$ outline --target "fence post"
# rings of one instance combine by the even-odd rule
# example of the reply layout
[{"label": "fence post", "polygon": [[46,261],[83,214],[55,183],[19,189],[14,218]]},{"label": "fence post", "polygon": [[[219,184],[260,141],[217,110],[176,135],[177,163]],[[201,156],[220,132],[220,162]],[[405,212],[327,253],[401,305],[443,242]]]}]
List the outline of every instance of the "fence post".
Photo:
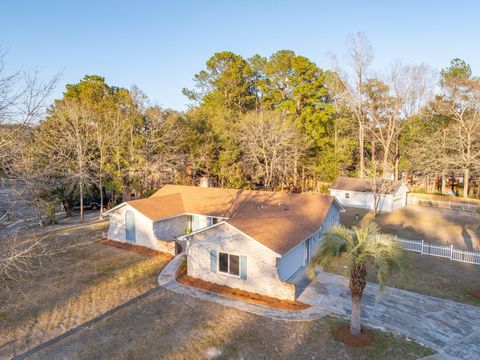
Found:
[{"label": "fence post", "polygon": [[425,254],[424,253],[424,241],[422,238],[421,244],[422,248],[421,246],[421,255]]},{"label": "fence post", "polygon": [[454,248],[453,244],[451,244],[450,249],[451,253],[450,256],[450,260],[453,260],[453,249],[454,251],[453,246]]}]

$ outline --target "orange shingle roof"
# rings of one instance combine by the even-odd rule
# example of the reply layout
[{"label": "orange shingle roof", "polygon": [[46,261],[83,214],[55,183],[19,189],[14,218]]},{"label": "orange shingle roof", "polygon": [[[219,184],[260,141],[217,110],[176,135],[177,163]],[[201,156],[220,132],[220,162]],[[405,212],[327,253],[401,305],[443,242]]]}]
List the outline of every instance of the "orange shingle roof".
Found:
[{"label": "orange shingle roof", "polygon": [[169,217],[176,216],[185,213],[181,193],[175,193],[157,197],[156,198],[152,197],[136,200],[128,201],[126,202],[151,220],[155,221]]},{"label": "orange shingle roof", "polygon": [[227,222],[277,253],[284,254],[310,236],[320,228],[329,209],[334,201],[334,197],[309,194],[296,194],[280,192],[257,191],[216,188],[204,188],[192,186],[166,185],[160,189],[149,198],[130,201],[128,203],[153,221],[186,213],[206,215],[227,218]]}]

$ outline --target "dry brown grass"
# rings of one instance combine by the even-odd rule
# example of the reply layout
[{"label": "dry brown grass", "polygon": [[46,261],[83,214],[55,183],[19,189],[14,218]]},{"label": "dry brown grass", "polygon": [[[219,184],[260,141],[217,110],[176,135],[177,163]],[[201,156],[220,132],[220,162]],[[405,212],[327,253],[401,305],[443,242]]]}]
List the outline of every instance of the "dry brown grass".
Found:
[{"label": "dry brown grass", "polygon": [[[380,226],[382,231],[408,239],[422,239],[428,242],[446,245],[454,244],[457,248],[468,249],[480,248],[480,214],[474,213],[435,208],[428,208],[417,206],[409,206],[390,213],[384,213],[374,218],[372,213],[365,210],[350,208],[341,216],[341,223],[348,226],[353,226],[362,221],[372,221]],[[395,274],[387,285],[428,295],[480,306],[480,300],[472,295],[472,291],[480,289],[480,266],[467,264],[415,253],[407,252],[410,262],[409,279],[402,279]],[[329,271],[344,274],[344,262],[340,260],[330,267]],[[369,281],[376,281],[373,269],[368,276]],[[359,214],[359,220],[355,220],[355,214]]]},{"label": "dry brown grass", "polygon": [[137,254],[144,255],[150,257],[159,257],[163,258],[169,262],[173,257],[173,255],[167,253],[163,253],[143,246],[137,245],[133,245],[112,240],[106,239],[101,239],[96,242],[101,244],[113,247],[118,249],[122,249],[133,252]]},{"label": "dry brown grass", "polygon": [[69,360],[82,359],[158,359],[164,360],[223,359],[321,359],[368,360],[373,359],[398,360],[419,359],[434,352],[404,337],[377,330],[370,330],[374,337],[372,344],[361,348],[352,348],[335,339],[335,330],[344,322],[328,317],[314,321],[292,321],[276,320],[233,309],[186,295],[160,289],[132,306],[129,306],[86,329],[38,353],[29,359],[61,359],[68,353]]},{"label": "dry brown grass", "polygon": [[[402,278],[397,274],[393,274],[386,285],[427,295],[465,303],[472,305],[480,306],[480,298],[473,296],[471,292],[480,289],[480,266],[455,262],[444,259],[407,252],[410,264],[408,273],[406,278]],[[337,258],[331,265],[326,268],[327,271],[343,275],[345,271],[346,260],[342,258]],[[369,267],[367,279],[372,282],[377,282],[375,270]]]},{"label": "dry brown grass", "polygon": [[296,310],[304,310],[311,306],[297,301],[282,300],[275,298],[230,287],[229,286],[221,285],[192,277],[187,275],[187,263],[185,259],[176,271],[176,280],[180,283],[190,286],[213,292],[239,300],[277,309]]},{"label": "dry brown grass", "polygon": [[[379,225],[383,231],[405,238],[410,239],[424,240],[428,242],[448,245],[452,244],[461,249],[470,250],[480,249],[480,214],[476,213],[438,208],[430,208],[418,206],[409,206],[390,213],[382,213],[373,219],[373,213],[362,209],[346,208],[347,211],[341,215],[341,223],[350,226],[356,225],[361,221],[372,221]],[[359,214],[360,220],[355,220],[355,214]]]},{"label": "dry brown grass", "polygon": [[[71,248],[65,252],[56,254],[45,262],[27,279],[14,285],[12,290],[0,289],[1,312],[3,318],[0,322],[0,358],[7,357],[30,348],[97,316],[114,307],[156,286],[156,277],[167,262],[167,257],[161,256],[152,257],[96,243]],[[106,228],[107,223],[99,223],[50,233],[48,240],[69,244],[83,243],[97,239]]]}]

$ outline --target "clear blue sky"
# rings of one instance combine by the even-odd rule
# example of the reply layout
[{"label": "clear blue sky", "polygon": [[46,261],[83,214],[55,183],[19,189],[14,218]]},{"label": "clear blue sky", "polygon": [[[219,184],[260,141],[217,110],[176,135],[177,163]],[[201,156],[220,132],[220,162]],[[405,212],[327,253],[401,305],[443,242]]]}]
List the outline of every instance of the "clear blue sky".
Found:
[{"label": "clear blue sky", "polygon": [[63,76],[54,96],[60,97],[66,83],[78,82],[85,74],[97,74],[105,77],[109,84],[126,87],[136,84],[155,102],[162,106],[182,110],[187,102],[181,93],[182,87],[193,87],[192,76],[204,67],[205,62],[215,51],[231,50],[247,58],[256,53],[267,56],[280,49],[290,49],[313,60],[322,67],[329,67],[328,53],[342,54],[347,35],[361,30],[367,34],[375,50],[375,68],[384,69],[394,60],[412,63],[424,62],[437,69],[447,66],[452,58],[459,57],[471,64],[474,74],[480,74],[480,1],[405,1],[285,1],[281,0],[193,1],[97,1],[2,0],[0,7],[0,45],[9,51],[7,61],[10,69],[41,68],[45,77],[62,71]]}]

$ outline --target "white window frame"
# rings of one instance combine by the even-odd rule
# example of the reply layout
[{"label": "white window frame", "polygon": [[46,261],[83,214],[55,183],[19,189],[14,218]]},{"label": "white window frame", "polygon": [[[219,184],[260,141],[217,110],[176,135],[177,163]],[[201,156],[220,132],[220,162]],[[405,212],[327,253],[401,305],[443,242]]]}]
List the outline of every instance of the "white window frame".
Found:
[{"label": "white window frame", "polygon": [[[217,272],[220,274],[237,278],[240,278],[241,274],[241,265],[240,263],[241,255],[236,254],[222,251],[217,251]],[[238,256],[239,260],[238,265],[239,263],[239,273],[238,275],[232,274],[230,272],[230,257],[231,255],[236,256]],[[221,252],[223,254],[227,254],[228,256],[228,272],[224,272],[220,270],[220,256]]]}]

